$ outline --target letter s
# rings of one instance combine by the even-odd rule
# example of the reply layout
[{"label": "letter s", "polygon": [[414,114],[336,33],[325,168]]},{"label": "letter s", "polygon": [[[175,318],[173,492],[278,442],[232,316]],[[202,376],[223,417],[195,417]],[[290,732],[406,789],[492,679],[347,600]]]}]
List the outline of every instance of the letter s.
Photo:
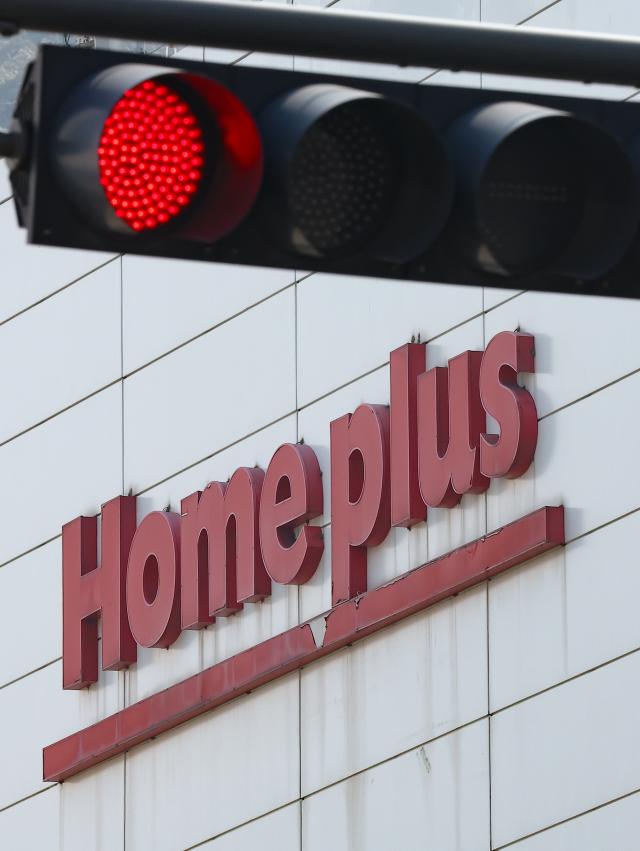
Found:
[{"label": "letter s", "polygon": [[531,394],[517,384],[518,372],[534,372],[534,336],[525,333],[501,332],[490,341],[483,355],[480,372],[480,395],[485,412],[497,420],[500,434],[482,434],[480,440],[480,470],[486,476],[492,478],[500,477],[515,478],[523,474],[531,464],[537,443],[538,427],[536,406]]}]

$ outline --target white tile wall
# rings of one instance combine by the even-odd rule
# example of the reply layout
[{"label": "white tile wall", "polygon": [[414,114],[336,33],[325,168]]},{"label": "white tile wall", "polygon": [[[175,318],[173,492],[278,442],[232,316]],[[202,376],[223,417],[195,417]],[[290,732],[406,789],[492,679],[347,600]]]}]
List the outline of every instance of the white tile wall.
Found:
[{"label": "white tile wall", "polygon": [[128,378],[124,384],[125,489],[132,488],[136,492],[175,473],[295,410],[295,377],[294,292],[287,290]]},{"label": "white tile wall", "polygon": [[611,0],[605,5],[595,0],[563,0],[542,11],[531,23],[532,26],[613,34],[621,34],[627,36],[640,35],[640,8],[623,0]]},{"label": "white tile wall", "polygon": [[[351,61],[335,60],[304,56],[295,56],[295,71],[318,74],[329,74],[356,78],[360,77],[369,79],[386,80],[398,82],[418,83],[434,72],[433,68],[410,66],[406,67]],[[341,3],[334,8],[341,9]]]},{"label": "white tile wall", "polygon": [[[634,86],[623,86],[595,83],[585,83],[568,80],[560,80],[514,76],[507,76],[484,73],[482,77],[483,89],[499,91],[511,91],[519,93],[533,93],[592,99],[621,100],[628,98],[636,90]],[[534,18],[531,23],[535,24],[539,18]]]},{"label": "white tile wall", "polygon": [[116,260],[12,320],[0,325],[0,362],[13,365],[11,369],[0,370],[0,397],[7,402],[0,424],[0,443],[121,377],[121,335],[120,262]]},{"label": "white tile wall", "polygon": [[0,645],[3,649],[0,671],[0,687],[58,658],[61,654],[61,617],[62,599],[61,542],[57,539],[0,568]]},{"label": "white tile wall", "polygon": [[637,719],[640,708],[640,653],[635,653],[585,676],[580,677],[497,714],[492,719],[491,742],[492,779],[492,832],[494,844],[498,847],[640,788],[640,769],[637,758],[640,739]]},{"label": "white tile wall", "polygon": [[484,310],[488,311],[500,304],[518,295],[522,291],[511,289],[493,288],[484,288]]},{"label": "white tile wall", "polygon": [[258,466],[265,470],[273,454],[283,443],[296,443],[296,414],[294,413],[262,429],[215,454],[203,461],[151,488],[138,497],[138,520],[152,510],[163,510],[169,505],[172,511],[179,512],[181,500],[197,490],[203,490],[210,481],[227,481],[237,468]]},{"label": "white tile wall", "polygon": [[1,204],[0,209],[0,243],[3,247],[3,280],[16,282],[16,286],[4,286],[0,288],[0,322],[5,320],[107,262],[112,256],[104,253],[26,245],[26,231],[18,228],[13,204]]},{"label": "white tile wall", "polygon": [[599,851],[610,848],[616,851],[636,851],[638,831],[640,827],[640,794],[637,793],[623,799],[602,807],[583,816],[571,820],[559,826],[517,843],[513,847],[514,851]]},{"label": "white tile wall", "polygon": [[123,848],[124,826],[124,757],[120,757],[104,765],[88,771],[80,778],[67,780],[63,785],[54,785],[0,812],[0,847],[9,851],[92,851],[118,851]]},{"label": "white tile wall", "polygon": [[124,370],[128,373],[142,366],[160,355],[228,319],[267,297],[293,281],[293,274],[290,270],[260,269],[229,264],[219,264],[129,256],[124,256],[123,262],[123,330]]},{"label": "white tile wall", "polygon": [[422,81],[425,85],[448,86],[454,86],[472,88],[480,88],[482,78],[479,72],[452,71],[443,69],[437,71],[430,75]]},{"label": "white tile wall", "polygon": [[51,787],[43,792],[0,812],[0,846],[15,851],[61,851],[59,840],[59,825],[60,791],[59,787]]},{"label": "white tile wall", "polygon": [[[422,17],[433,17],[454,18],[479,21],[480,15],[480,0],[425,0],[340,0],[335,4],[336,10],[340,9],[376,13],[388,13],[404,15],[414,15]],[[316,3],[316,0],[296,0],[296,4],[319,5],[328,5],[328,2]]]},{"label": "white tile wall", "polygon": [[294,57],[284,54],[273,54],[256,52],[252,52],[247,55],[243,55],[236,64],[252,67],[275,69],[290,71],[294,69]]},{"label": "white tile wall", "polygon": [[482,313],[482,292],[480,288],[458,287],[410,282],[318,274],[300,282],[298,296],[298,397],[300,405],[305,405],[341,385],[387,362],[391,351],[419,334],[426,341],[471,318]]},{"label": "white tile wall", "polygon": [[498,307],[486,316],[485,325],[487,341],[500,331],[518,329],[535,335],[535,373],[523,376],[521,383],[528,387],[534,396],[539,416],[543,416],[604,386],[624,375],[640,368],[640,354],[630,342],[634,337],[640,318],[640,301],[628,300],[621,311],[621,300],[614,299],[528,292]]},{"label": "white tile wall", "polygon": [[543,7],[541,0],[483,0],[481,12],[482,21],[488,23],[517,24],[534,14],[538,13],[531,23],[532,26],[538,26],[538,19],[542,16],[539,10]]},{"label": "white tile wall", "polygon": [[397,848],[408,851],[487,851],[490,847],[488,797],[489,772],[488,765],[488,741],[486,721],[481,721],[337,784],[303,801],[303,848],[308,851],[330,848],[334,851],[367,851]]},{"label": "white tile wall", "polygon": [[247,53],[246,51],[240,50],[220,48],[205,48],[204,55],[206,62],[210,62],[222,64],[232,64],[234,63]]},{"label": "white tile wall", "polygon": [[124,756],[120,756],[104,764],[91,769],[79,777],[67,779],[61,787],[61,799],[60,818],[61,822],[60,851],[86,851],[90,848],[102,851],[124,851],[124,804],[125,792],[124,779],[125,775]]},{"label": "white tile wall", "polygon": [[304,669],[301,682],[302,722],[302,791],[305,795],[485,715],[487,711],[486,590],[481,587],[471,590]]},{"label": "white tile wall", "polygon": [[203,851],[248,851],[248,849],[264,849],[264,851],[300,851],[300,804],[296,803],[285,807],[272,813],[233,830],[201,846]]},{"label": "white tile wall", "polygon": [[[457,0],[453,3],[448,0],[339,0],[333,4],[328,0],[295,0],[297,5],[320,6],[331,6],[333,11],[351,11],[367,13],[383,13],[435,18],[480,20],[480,0]],[[418,82],[433,72],[434,68],[404,67],[361,62],[352,62],[303,57],[295,57],[295,69],[318,73],[339,74],[347,76],[376,78],[410,82]],[[476,86],[477,81],[468,83]]]},{"label": "white tile wall", "polygon": [[156,851],[173,851],[214,836],[297,799],[299,791],[299,689],[298,674],[293,674],[189,723],[131,752],[126,760],[127,782],[126,843],[128,848],[152,848]]},{"label": "white tile wall", "polygon": [[121,426],[121,388],[116,385],[103,391],[0,447],[0,515],[3,519],[3,529],[0,538],[0,564],[60,534],[62,524],[81,514],[96,515],[102,503],[121,492],[122,471]]},{"label": "white tile wall", "polygon": [[[482,7],[483,20],[505,23],[513,23],[541,10],[523,25],[528,27],[549,28],[561,30],[584,31],[631,36],[640,34],[640,13],[637,6],[622,0],[617,0],[604,4],[595,0],[564,0],[549,4],[534,3],[530,0],[485,0]],[[592,98],[604,98],[620,100],[629,96],[634,90],[634,86],[614,86],[597,83],[586,85],[576,82],[492,75],[483,74],[483,88],[509,89]]]},{"label": "white tile wall", "polygon": [[640,575],[636,567],[635,544],[640,534],[640,514],[633,514],[590,535],[572,542],[565,549],[550,553],[529,564],[498,577],[489,584],[489,606],[491,673],[490,688],[491,709],[494,710],[640,647],[640,625],[636,616],[636,601],[640,593]]},{"label": "white tile wall", "polygon": [[640,439],[635,423],[636,400],[640,387],[640,375],[635,374],[592,395],[576,404],[559,411],[541,421],[536,455],[533,464],[524,476],[516,480],[495,480],[487,494],[488,529],[494,529],[544,505],[565,504],[565,531],[567,541],[638,507],[640,502],[635,486],[640,458]]},{"label": "white tile wall", "polygon": [[5,766],[12,766],[0,774],[0,809],[47,787],[42,780],[42,747],[55,741],[116,711],[123,706],[123,675],[113,671],[103,674],[102,687],[75,691],[63,691],[62,686],[62,662],[56,662],[0,690],[0,715],[3,721],[0,731],[0,752]]}]

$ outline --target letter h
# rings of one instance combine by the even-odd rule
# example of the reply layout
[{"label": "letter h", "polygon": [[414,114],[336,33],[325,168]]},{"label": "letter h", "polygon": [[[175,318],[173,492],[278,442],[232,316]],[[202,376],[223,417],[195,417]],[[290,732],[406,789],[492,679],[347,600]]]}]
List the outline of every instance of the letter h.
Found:
[{"label": "letter h", "polygon": [[101,565],[97,565],[97,517],[79,517],[64,525],[62,533],[63,568],[63,689],[81,689],[98,680],[98,620],[102,618],[102,670],[121,670],[137,660],[136,645],[129,626],[126,608],[126,575],[128,556],[136,526],[136,498],[120,496],[102,505],[101,547]]}]

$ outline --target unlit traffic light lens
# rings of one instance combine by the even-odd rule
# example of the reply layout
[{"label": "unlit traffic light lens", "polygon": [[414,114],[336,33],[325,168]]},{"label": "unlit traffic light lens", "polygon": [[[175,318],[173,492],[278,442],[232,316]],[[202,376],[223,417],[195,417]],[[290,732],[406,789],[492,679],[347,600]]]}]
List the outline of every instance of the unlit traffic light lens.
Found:
[{"label": "unlit traffic light lens", "polygon": [[527,271],[555,260],[575,236],[583,216],[585,179],[581,152],[567,125],[542,120],[513,133],[496,151],[489,161],[479,189],[478,204],[479,227],[501,267],[514,273]]},{"label": "unlit traffic light lens", "polygon": [[615,138],[591,123],[566,112],[524,102],[503,101],[483,106],[462,116],[454,123],[449,135],[459,176],[456,212],[452,225],[469,264],[489,274],[522,277],[543,271],[592,279],[606,272],[622,257],[634,235],[638,219],[635,176],[631,162]]},{"label": "unlit traffic light lens", "polygon": [[322,84],[295,88],[268,105],[259,119],[266,150],[265,187],[261,201],[263,219],[279,244],[290,253],[333,260],[363,251],[384,262],[407,262],[423,252],[439,233],[451,208],[453,179],[450,165],[440,138],[412,108],[386,97],[345,86]]},{"label": "unlit traffic light lens", "polygon": [[390,138],[390,130],[381,123],[369,104],[357,102],[339,107],[319,119],[302,139],[293,157],[289,181],[291,211],[300,229],[319,253],[331,255],[356,250],[378,234],[389,216],[399,177],[394,147]]},{"label": "unlit traffic light lens", "polygon": [[135,231],[151,230],[168,223],[192,203],[203,177],[204,151],[203,133],[198,120],[190,106],[176,91],[163,83],[147,80],[127,91],[117,102],[105,122],[98,152],[99,176],[106,196],[116,215]]}]

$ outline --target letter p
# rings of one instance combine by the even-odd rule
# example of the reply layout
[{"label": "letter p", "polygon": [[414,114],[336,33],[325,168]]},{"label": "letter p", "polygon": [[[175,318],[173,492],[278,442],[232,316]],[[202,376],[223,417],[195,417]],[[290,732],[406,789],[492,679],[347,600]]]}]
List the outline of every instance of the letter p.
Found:
[{"label": "letter p", "polygon": [[352,415],[348,414],[331,423],[331,488],[332,598],[333,606],[367,590],[367,547],[381,543],[390,530],[389,431],[389,409],[384,405],[360,405]]}]

